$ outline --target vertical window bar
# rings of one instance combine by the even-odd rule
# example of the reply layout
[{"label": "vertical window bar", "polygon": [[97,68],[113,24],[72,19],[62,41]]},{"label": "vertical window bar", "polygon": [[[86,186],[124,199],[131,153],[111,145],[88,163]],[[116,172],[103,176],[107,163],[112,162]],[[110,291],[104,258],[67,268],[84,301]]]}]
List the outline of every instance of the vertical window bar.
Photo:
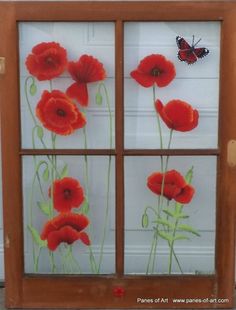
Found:
[{"label": "vertical window bar", "polygon": [[115,71],[115,75],[116,105],[115,109],[116,115],[115,121],[116,121],[116,184],[116,273],[118,276],[122,276],[124,272],[124,156],[124,114],[123,91],[123,23],[121,20],[117,20],[115,30]]}]

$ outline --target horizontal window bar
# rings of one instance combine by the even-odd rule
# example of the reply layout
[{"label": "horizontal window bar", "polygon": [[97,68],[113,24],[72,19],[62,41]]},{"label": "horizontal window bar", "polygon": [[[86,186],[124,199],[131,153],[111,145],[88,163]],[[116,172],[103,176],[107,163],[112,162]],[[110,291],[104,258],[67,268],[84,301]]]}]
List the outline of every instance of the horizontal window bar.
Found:
[{"label": "horizontal window bar", "polygon": [[37,156],[44,155],[90,155],[105,156],[114,155],[116,154],[115,150],[107,149],[22,149],[19,154],[22,155],[39,155]]},{"label": "horizontal window bar", "polygon": [[[122,151],[123,156],[192,156],[208,156],[215,155],[215,156],[220,154],[220,149],[161,149],[163,150],[157,149],[127,149]],[[105,149],[89,149],[85,150],[79,149],[39,149],[23,149],[18,153],[21,155],[39,155],[37,156],[44,155],[93,155],[102,156],[117,155],[117,152],[115,150]]]},{"label": "horizontal window bar", "polygon": [[127,149],[125,150],[124,151],[124,155],[127,156],[192,156],[204,156],[217,155],[221,154],[219,149],[161,149]]}]

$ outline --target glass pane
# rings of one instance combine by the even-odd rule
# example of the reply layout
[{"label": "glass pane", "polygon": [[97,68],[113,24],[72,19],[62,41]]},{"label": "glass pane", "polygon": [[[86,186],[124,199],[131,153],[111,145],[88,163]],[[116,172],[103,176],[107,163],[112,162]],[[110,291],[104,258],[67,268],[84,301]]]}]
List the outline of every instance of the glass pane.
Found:
[{"label": "glass pane", "polygon": [[19,25],[20,80],[22,148],[93,148],[114,148],[114,24],[105,22],[22,22]]},{"label": "glass pane", "polygon": [[[125,274],[210,274],[214,273],[215,247],[216,181],[216,156],[190,156],[170,157],[165,175],[161,173],[161,157],[125,157]],[[164,166],[167,158],[163,156]]]},{"label": "glass pane", "polygon": [[[220,31],[220,22],[126,22],[125,27],[125,41],[124,54],[125,64],[124,68],[125,114],[125,147],[129,149],[134,148],[146,148],[150,149],[161,148],[168,148],[169,136],[170,129],[174,129],[172,142],[169,148],[216,148],[218,144],[218,119],[219,85]],[[162,145],[160,139],[160,126],[161,131]],[[157,104],[157,99],[162,102]],[[157,122],[160,117],[160,125]]]},{"label": "glass pane", "polygon": [[115,272],[115,240],[114,225],[115,192],[114,158],[107,156],[23,156],[23,191],[24,213],[24,247],[25,273],[60,274],[107,274]]}]

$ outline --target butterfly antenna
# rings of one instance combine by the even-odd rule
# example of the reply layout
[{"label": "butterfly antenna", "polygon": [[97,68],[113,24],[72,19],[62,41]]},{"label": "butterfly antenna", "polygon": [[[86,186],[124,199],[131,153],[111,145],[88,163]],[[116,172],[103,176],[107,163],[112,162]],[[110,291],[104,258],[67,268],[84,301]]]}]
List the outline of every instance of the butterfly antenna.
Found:
[{"label": "butterfly antenna", "polygon": [[193,34],[192,42],[192,46],[194,46],[194,36]]},{"label": "butterfly antenna", "polygon": [[194,47],[201,41],[201,37],[194,45]]}]

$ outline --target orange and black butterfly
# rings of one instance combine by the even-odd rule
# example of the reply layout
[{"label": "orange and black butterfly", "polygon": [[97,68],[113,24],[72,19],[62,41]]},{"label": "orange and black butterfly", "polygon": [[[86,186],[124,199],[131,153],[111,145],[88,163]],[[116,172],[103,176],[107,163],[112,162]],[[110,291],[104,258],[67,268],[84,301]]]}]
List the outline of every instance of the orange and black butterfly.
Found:
[{"label": "orange and black butterfly", "polygon": [[178,57],[180,61],[183,61],[187,63],[188,64],[192,64],[196,62],[199,58],[202,58],[208,55],[209,51],[208,49],[203,47],[199,48],[196,48],[197,44],[199,43],[201,39],[199,39],[195,44],[194,41],[194,34],[193,36],[192,43],[190,46],[187,42],[183,37],[177,36],[176,38],[176,42],[179,49],[178,53]]}]

